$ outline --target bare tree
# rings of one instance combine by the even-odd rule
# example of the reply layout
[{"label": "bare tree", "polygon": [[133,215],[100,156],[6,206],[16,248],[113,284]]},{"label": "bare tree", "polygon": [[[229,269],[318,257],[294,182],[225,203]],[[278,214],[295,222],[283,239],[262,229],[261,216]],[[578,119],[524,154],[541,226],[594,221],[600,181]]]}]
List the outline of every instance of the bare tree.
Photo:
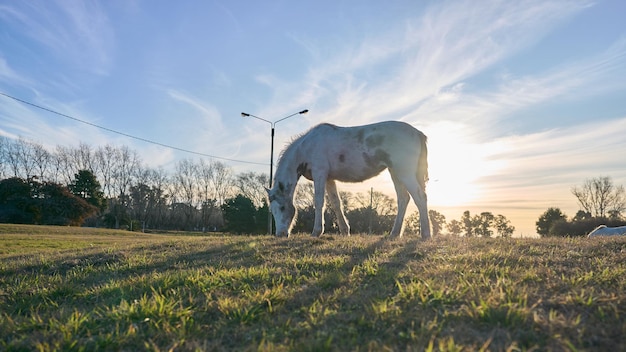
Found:
[{"label": "bare tree", "polygon": [[86,143],[80,142],[77,148],[70,148],[70,159],[74,166],[78,170],[88,170],[95,174],[93,165],[94,161],[92,147]]},{"label": "bare tree", "polygon": [[[81,170],[88,170],[98,177],[97,168],[93,166],[99,160],[97,155],[93,152],[92,147],[85,143],[81,142],[78,147],[68,147],[57,145],[55,153],[51,156],[50,167],[51,179],[64,184],[68,185],[74,180],[74,176]],[[105,195],[110,196],[106,191]]]},{"label": "bare tree", "polygon": [[211,183],[213,187],[214,194],[218,205],[223,204],[226,199],[232,196],[234,182],[232,169],[223,163],[221,162],[215,161],[210,164],[213,170],[211,174]]},{"label": "bare tree", "polygon": [[136,173],[136,178],[134,183],[130,188],[131,213],[134,219],[139,220],[142,224],[143,228],[157,228],[163,223],[167,205],[167,197],[164,191],[164,187],[167,181],[167,176],[162,169],[157,169],[145,168],[140,166]]},{"label": "bare tree", "polygon": [[140,166],[136,174],[137,175],[136,179],[137,183],[143,183],[154,189],[161,189],[164,195],[167,188],[169,180],[166,172],[160,167],[156,169],[152,168],[147,168]]},{"label": "bare tree", "polygon": [[130,201],[130,188],[135,181],[137,172],[141,164],[140,158],[135,151],[131,151],[126,145],[121,147],[112,149],[111,169],[108,171],[111,173],[110,188],[112,195],[109,199],[109,204],[110,214],[115,218],[115,228],[119,228],[120,223],[123,219],[128,217],[128,213]]},{"label": "bare tree", "polygon": [[151,187],[153,196],[153,206],[149,210],[148,218],[151,219],[153,226],[158,227],[163,224],[165,224],[165,220],[167,212],[167,207],[170,196],[167,192],[167,190],[169,179],[167,174],[162,168],[148,169],[148,175],[145,182]]},{"label": "bare tree", "polygon": [[115,155],[116,160],[113,164],[115,167],[113,171],[113,187],[118,197],[123,197],[128,195],[128,191],[136,175],[136,172],[141,164],[140,159],[136,151],[131,151],[126,145],[117,149]]},{"label": "bare tree", "polygon": [[10,169],[10,173],[15,177],[19,177],[25,179],[33,175],[34,165],[31,156],[30,144],[21,138],[20,139],[11,141],[8,142],[5,149],[5,159]]},{"label": "bare tree", "polygon": [[77,169],[75,164],[72,161],[71,152],[72,154],[71,148],[66,147],[57,145],[55,153],[55,156],[53,160],[55,177],[56,181],[65,184],[69,184],[72,182],[74,175],[78,173],[79,169]]},{"label": "bare tree", "polygon": [[8,171],[7,165],[8,161],[6,156],[8,152],[8,147],[9,141],[7,137],[1,136],[0,137],[0,179],[2,179],[6,178]]},{"label": "bare tree", "polygon": [[219,212],[219,208],[217,204],[217,195],[214,190],[213,184],[215,168],[212,162],[206,162],[202,159],[200,159],[197,168],[197,180],[201,214],[201,225],[203,232],[210,228],[211,219]]},{"label": "bare tree", "polygon": [[17,149],[13,140],[6,139],[3,145],[3,163],[6,174],[14,177],[18,177],[19,173],[19,154],[16,149]]},{"label": "bare tree", "polygon": [[52,161],[52,156],[42,145],[35,143],[31,143],[33,161],[37,175],[42,180],[50,177],[49,173]]},{"label": "bare tree", "polygon": [[585,180],[582,186],[573,187],[571,191],[578,201],[582,209],[595,217],[619,217],[626,208],[626,195],[623,185],[615,186],[610,177],[604,176]]},{"label": "bare tree", "polygon": [[314,186],[313,182],[307,180],[298,182],[295,191],[294,204],[296,208],[301,209],[314,208]]},{"label": "bare tree", "polygon": [[260,207],[265,203],[267,203],[267,193],[265,189],[268,187],[268,175],[263,173],[247,172],[238,174],[235,178],[235,192],[244,196],[253,201],[253,202],[256,207]]},{"label": "bare tree", "polygon": [[197,191],[197,180],[196,176],[197,172],[197,165],[190,159],[183,159],[176,164],[175,171],[173,178],[177,193],[177,197],[181,203],[184,203],[190,206],[195,206],[198,192]]},{"label": "bare tree", "polygon": [[111,145],[106,145],[97,149],[94,153],[95,164],[97,165],[96,169],[99,171],[96,174],[101,181],[102,185],[102,189],[106,196],[110,198],[114,196],[113,185],[114,173],[117,167],[118,160],[117,155],[117,148]]},{"label": "bare tree", "polygon": [[210,201],[208,200],[216,198],[212,196],[212,185],[211,187],[212,180],[213,168],[211,163],[207,163],[201,158],[196,166],[196,181],[198,189],[199,195],[198,194],[200,203],[204,203]]},{"label": "bare tree", "polygon": [[175,168],[176,170],[173,176],[173,185],[178,205],[181,204],[184,206],[177,206],[174,208],[181,210],[184,215],[184,226],[187,228],[193,228],[194,216],[197,210],[196,206],[198,197],[197,181],[198,167],[191,159],[183,159],[178,162]]},{"label": "bare tree", "polygon": [[380,216],[394,215],[397,211],[396,201],[389,196],[381,192],[375,191],[366,193],[357,193],[353,198],[354,203],[357,208],[369,208],[371,204],[371,208]]}]

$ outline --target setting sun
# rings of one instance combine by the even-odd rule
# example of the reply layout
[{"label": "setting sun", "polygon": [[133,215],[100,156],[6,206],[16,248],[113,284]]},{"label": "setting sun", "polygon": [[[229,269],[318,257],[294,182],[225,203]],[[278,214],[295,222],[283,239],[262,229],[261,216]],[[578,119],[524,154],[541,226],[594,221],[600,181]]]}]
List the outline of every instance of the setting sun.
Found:
[{"label": "setting sun", "polygon": [[464,129],[460,125],[446,124],[429,127],[429,170],[430,180],[427,187],[430,204],[435,206],[454,207],[462,206],[476,201],[481,197],[483,187],[480,182],[481,178],[492,174],[503,166],[488,157],[501,151],[501,146],[491,143],[487,145],[473,143],[460,132]]},{"label": "setting sun", "polygon": [[430,204],[442,206],[460,206],[476,199],[480,193],[476,181],[480,175],[480,163],[479,156],[472,151],[472,147],[454,126],[434,126],[429,131],[429,175],[428,192]]}]

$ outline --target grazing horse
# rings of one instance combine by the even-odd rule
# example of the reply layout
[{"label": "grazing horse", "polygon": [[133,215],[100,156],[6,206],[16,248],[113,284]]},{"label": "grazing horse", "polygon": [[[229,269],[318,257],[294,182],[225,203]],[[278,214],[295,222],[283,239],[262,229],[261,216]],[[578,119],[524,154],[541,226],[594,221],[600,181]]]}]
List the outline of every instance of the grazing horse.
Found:
[{"label": "grazing horse", "polygon": [[590,232],[587,237],[605,236],[626,235],[626,226],[614,227],[608,227],[605,225],[600,225]]},{"label": "grazing horse", "polygon": [[314,127],[291,142],[280,155],[272,188],[267,190],[270,203],[270,209],[276,223],[276,235],[289,237],[293,225],[296,213],[293,201],[296,184],[301,175],[314,182],[314,196],[315,218],[312,236],[319,237],[324,231],[324,191],[328,194],[330,204],[337,217],[339,230],[342,235],[349,235],[349,226],[343,212],[335,181],[348,182],[360,182],[373,177],[388,168],[397,194],[398,212],[390,236],[397,237],[402,235],[403,220],[411,196],[419,210],[422,239],[430,238],[430,232],[425,185],[428,175],[426,135],[405,122],[388,121],[368,125],[351,127],[341,127],[325,123]]}]

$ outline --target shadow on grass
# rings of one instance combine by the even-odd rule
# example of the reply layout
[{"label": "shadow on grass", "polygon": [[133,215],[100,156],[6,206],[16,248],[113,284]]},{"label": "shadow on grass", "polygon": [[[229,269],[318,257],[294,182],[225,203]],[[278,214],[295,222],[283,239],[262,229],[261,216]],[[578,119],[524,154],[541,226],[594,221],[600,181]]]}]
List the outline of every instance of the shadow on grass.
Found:
[{"label": "shadow on grass", "polygon": [[[426,242],[416,238],[394,240],[366,236],[313,238],[299,235],[288,239],[246,236],[138,239],[137,243],[105,245],[50,253],[3,257],[0,267],[0,308],[13,322],[3,323],[4,343],[8,344],[43,331],[49,335],[18,346],[33,348],[38,341],[53,342],[63,338],[68,325],[75,324],[73,338],[86,340],[94,348],[124,349],[145,348],[144,341],[151,341],[156,349],[167,349],[185,342],[183,350],[240,349],[260,349],[323,350],[360,348],[372,350],[425,350],[436,337],[454,349],[454,339],[468,348],[492,341],[491,349],[506,348],[513,341],[523,341],[522,347],[546,346],[551,335],[537,329],[554,312],[573,319],[580,314],[586,320],[597,307],[606,315],[622,313],[622,308],[608,309],[622,296],[592,295],[603,288],[623,293],[623,271],[602,272],[602,264],[619,263],[626,249],[625,242],[594,242],[583,248],[580,241],[520,241],[492,239],[434,239]],[[554,299],[542,293],[545,287],[558,288],[551,293],[562,298]],[[578,297],[566,293],[572,288],[583,288]],[[46,319],[60,321],[57,331]],[[502,338],[490,340],[495,332],[501,332]],[[570,331],[560,326],[554,334]],[[585,270],[572,270],[572,262]],[[520,334],[527,329],[527,337]]]},{"label": "shadow on grass", "polygon": [[[421,241],[416,239],[391,240],[356,236],[350,239],[327,237],[316,239],[305,237],[282,239],[263,237],[242,237],[222,238],[216,243],[206,242],[214,239],[175,240],[148,244],[140,243],[129,248],[105,249],[87,249],[88,253],[65,252],[54,259],[30,258],[36,261],[4,271],[7,276],[38,278],[51,281],[47,290],[35,289],[17,292],[5,302],[3,309],[13,315],[28,315],[34,311],[39,315],[55,316],[59,307],[89,312],[98,306],[101,323],[120,325],[124,331],[135,325],[142,326],[145,319],[156,324],[165,324],[160,319],[184,319],[178,315],[153,308],[161,300],[167,301],[166,310],[188,312],[193,315],[195,335],[185,337],[203,348],[202,341],[211,341],[224,348],[239,348],[253,344],[286,344],[298,349],[323,349],[330,342],[347,346],[375,341],[393,329],[377,316],[371,305],[395,295],[397,277],[410,261],[419,261],[428,255],[429,247],[416,248]],[[158,333],[159,328],[144,330],[145,336]],[[267,273],[240,273],[267,268]],[[215,276],[228,276],[215,286]],[[171,321],[171,325],[181,325],[180,321]],[[166,338],[158,344],[168,345]]]}]

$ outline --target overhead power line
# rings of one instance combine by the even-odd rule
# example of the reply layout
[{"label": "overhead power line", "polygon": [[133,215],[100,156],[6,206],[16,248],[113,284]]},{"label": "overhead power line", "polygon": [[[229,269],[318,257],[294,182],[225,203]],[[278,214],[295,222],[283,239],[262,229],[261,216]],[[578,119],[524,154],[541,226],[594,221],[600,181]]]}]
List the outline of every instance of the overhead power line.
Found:
[{"label": "overhead power line", "polygon": [[80,119],[69,115],[58,112],[49,108],[38,105],[2,92],[0,92],[1,95],[27,105],[61,116],[75,121],[113,133],[137,140],[167,148],[187,153],[233,162],[266,166],[269,164],[264,163],[241,160],[217,156],[190,150],[170,145],[144,138],[135,136],[130,134],[118,131],[86,121]]}]

